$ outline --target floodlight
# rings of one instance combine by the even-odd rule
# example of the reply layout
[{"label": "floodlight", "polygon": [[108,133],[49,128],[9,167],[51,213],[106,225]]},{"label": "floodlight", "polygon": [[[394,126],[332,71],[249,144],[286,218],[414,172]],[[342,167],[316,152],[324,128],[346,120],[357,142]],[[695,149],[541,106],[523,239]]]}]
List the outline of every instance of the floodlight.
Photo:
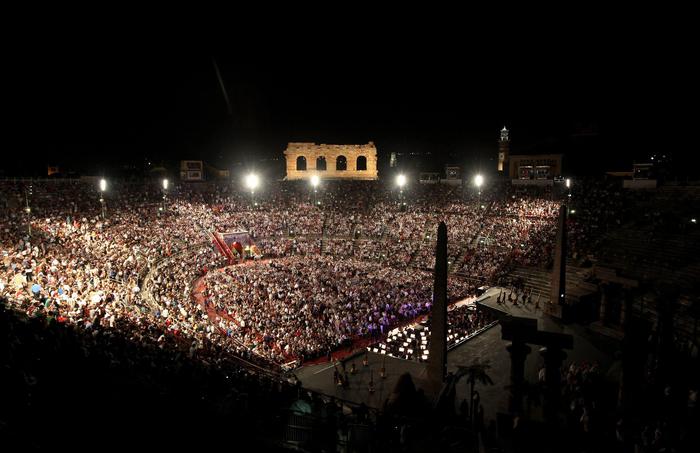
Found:
[{"label": "floodlight", "polygon": [[403,174],[399,174],[396,178],[396,182],[399,187],[402,188],[404,187],[407,181],[407,179],[405,175]]},{"label": "floodlight", "polygon": [[245,181],[246,187],[250,189],[251,190],[253,190],[257,188],[259,184],[259,176],[253,173],[251,173],[246,176]]},{"label": "floodlight", "polygon": [[312,186],[315,188],[319,185],[320,181],[320,177],[317,175],[312,175],[310,181]]}]

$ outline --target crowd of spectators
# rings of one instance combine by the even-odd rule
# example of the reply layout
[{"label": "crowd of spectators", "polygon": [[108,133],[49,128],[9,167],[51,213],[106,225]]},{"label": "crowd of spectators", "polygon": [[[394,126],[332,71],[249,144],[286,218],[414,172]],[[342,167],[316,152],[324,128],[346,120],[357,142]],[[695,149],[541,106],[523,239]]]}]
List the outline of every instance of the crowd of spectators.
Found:
[{"label": "crowd of spectators", "polygon": [[[280,364],[317,357],[355,338],[388,339],[378,348],[394,355],[422,360],[430,342],[427,328],[394,329],[429,313],[436,232],[439,221],[448,223],[451,300],[472,296],[479,285],[501,280],[511,264],[546,266],[550,259],[558,206],[551,193],[519,192],[507,187],[485,191],[479,200],[469,191],[447,186],[418,187],[404,194],[405,205],[396,203],[396,191],[374,183],[322,183],[315,206],[311,190],[298,183],[270,184],[252,203],[249,194],[231,187],[214,185],[176,186],[165,195],[157,184],[113,182],[105,193],[98,192],[96,181],[59,180],[42,182],[0,181],[0,297],[3,305],[24,322],[2,320],[8,326],[2,362],[15,374],[2,376],[15,388],[21,388],[3,416],[18,408],[50,406],[35,403],[34,386],[57,362],[29,360],[33,352],[48,348],[42,359],[79,338],[84,343],[70,363],[79,367],[85,357],[110,369],[133,369],[162,383],[173,370],[197,369],[206,382],[208,370],[216,369],[237,383],[217,382],[239,393],[224,400],[247,407],[251,393],[268,402],[278,397],[288,402],[295,389],[264,373],[279,370]],[[697,387],[664,387],[653,406],[661,408],[658,417],[648,416],[633,429],[621,422],[618,434],[621,444],[633,437],[640,451],[662,451],[683,442],[687,419],[697,420]],[[588,254],[603,230],[625,221],[627,196],[604,184],[581,184],[572,190],[569,243],[575,257]],[[563,397],[569,406],[569,426],[580,434],[582,445],[591,442],[602,424],[599,396],[604,393],[596,364],[574,364],[565,369]],[[262,252],[262,259],[231,265],[211,243],[212,231],[248,230]],[[461,307],[449,311],[450,342],[460,342],[490,322],[480,314]],[[205,404],[215,405],[221,392],[204,395]],[[679,403],[687,405],[688,417],[677,417]],[[193,297],[198,285],[203,288],[204,304]],[[99,394],[101,388],[91,384],[88,391]],[[74,383],[66,388],[78,393],[80,385]],[[183,390],[173,383],[169,395]],[[29,330],[43,332],[33,339]]]},{"label": "crowd of spectators", "polygon": [[[308,188],[296,183],[274,184],[257,194],[254,205],[248,194],[226,185],[176,186],[166,193],[155,184],[115,182],[102,194],[94,181],[0,182],[0,196],[5,208],[1,217],[3,259],[0,288],[10,307],[32,316],[40,314],[89,330],[97,326],[118,330],[127,325],[141,327],[140,335],[163,342],[169,335],[188,340],[190,356],[215,345],[250,358],[252,352],[276,363],[321,354],[351,338],[383,335],[392,325],[427,312],[431,297],[431,273],[437,223],[448,222],[450,264],[459,271],[449,284],[455,296],[472,296],[476,285],[496,278],[510,259],[536,261],[547,258],[540,250],[551,223],[554,201],[526,195],[504,204],[499,195],[485,196],[477,203],[473,194],[454,187],[418,187],[405,195],[406,209],[397,209],[395,192],[375,182],[342,184],[324,181],[317,206]],[[227,263],[211,244],[212,231],[248,230],[265,258],[273,259],[248,266],[230,267],[224,272],[209,272]],[[196,280],[207,275],[207,300],[229,317],[214,317],[191,297]],[[476,236],[486,236],[489,240],[473,249]],[[317,283],[328,286],[318,292]]]},{"label": "crowd of spectators", "polygon": [[[327,256],[296,256],[229,267],[219,272],[210,272],[206,278],[206,301],[225,313],[232,323],[229,327],[230,335],[245,345],[271,360],[282,363],[291,359],[313,357],[340,346],[348,340],[364,337],[382,337],[393,326],[429,312],[432,295],[432,281],[430,273],[397,268],[351,258],[337,259]],[[461,280],[454,280],[450,286],[450,296],[453,301],[470,293],[471,288]]]}]

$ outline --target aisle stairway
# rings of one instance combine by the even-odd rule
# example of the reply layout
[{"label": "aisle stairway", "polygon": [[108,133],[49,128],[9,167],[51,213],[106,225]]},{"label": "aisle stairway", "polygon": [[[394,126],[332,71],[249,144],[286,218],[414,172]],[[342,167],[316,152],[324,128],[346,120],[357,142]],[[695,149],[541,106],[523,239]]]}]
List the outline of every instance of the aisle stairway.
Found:
[{"label": "aisle stairway", "polygon": [[598,259],[598,264],[619,270],[620,275],[630,277],[641,281],[652,280],[667,283],[688,291],[692,290],[700,279],[700,232],[695,228],[688,228],[685,234],[673,233],[654,233],[629,227],[621,229],[610,234],[604,239]]}]

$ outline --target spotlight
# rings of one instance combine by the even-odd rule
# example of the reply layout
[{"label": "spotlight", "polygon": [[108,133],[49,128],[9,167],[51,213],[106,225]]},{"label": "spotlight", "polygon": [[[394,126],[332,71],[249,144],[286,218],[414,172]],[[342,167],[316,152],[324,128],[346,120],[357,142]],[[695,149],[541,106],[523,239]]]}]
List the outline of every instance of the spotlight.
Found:
[{"label": "spotlight", "polygon": [[246,176],[245,180],[245,184],[247,188],[251,190],[255,190],[258,187],[259,183],[259,176],[253,173],[251,173]]},{"label": "spotlight", "polygon": [[396,184],[401,188],[403,188],[405,185],[407,181],[407,179],[405,175],[403,174],[399,174],[396,178]]}]

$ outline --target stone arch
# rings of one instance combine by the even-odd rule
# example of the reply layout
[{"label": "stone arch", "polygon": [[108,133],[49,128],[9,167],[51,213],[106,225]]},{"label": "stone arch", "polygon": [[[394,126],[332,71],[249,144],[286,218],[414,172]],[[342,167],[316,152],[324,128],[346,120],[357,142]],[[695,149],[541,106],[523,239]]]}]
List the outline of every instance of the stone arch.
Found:
[{"label": "stone arch", "polygon": [[[313,171],[321,177],[326,179],[373,180],[378,179],[377,168],[377,151],[374,143],[370,142],[366,144],[354,145],[320,144],[303,142],[290,142],[284,152],[286,163],[286,180],[307,180]],[[366,167],[363,166],[364,160],[360,156],[366,158]],[[303,157],[297,166],[297,158]],[[306,161],[306,166],[301,162]],[[325,170],[323,163],[325,158]]]},{"label": "stone arch", "polygon": [[346,171],[347,169],[347,158],[343,155],[339,155],[336,159],[336,171]]},{"label": "stone arch", "polygon": [[357,157],[356,162],[356,170],[359,171],[366,171],[367,169],[367,160],[366,156],[362,155],[361,155]]},{"label": "stone arch", "polygon": [[306,156],[298,156],[296,160],[296,170],[299,171],[306,171],[307,169],[307,161],[305,157]]}]

